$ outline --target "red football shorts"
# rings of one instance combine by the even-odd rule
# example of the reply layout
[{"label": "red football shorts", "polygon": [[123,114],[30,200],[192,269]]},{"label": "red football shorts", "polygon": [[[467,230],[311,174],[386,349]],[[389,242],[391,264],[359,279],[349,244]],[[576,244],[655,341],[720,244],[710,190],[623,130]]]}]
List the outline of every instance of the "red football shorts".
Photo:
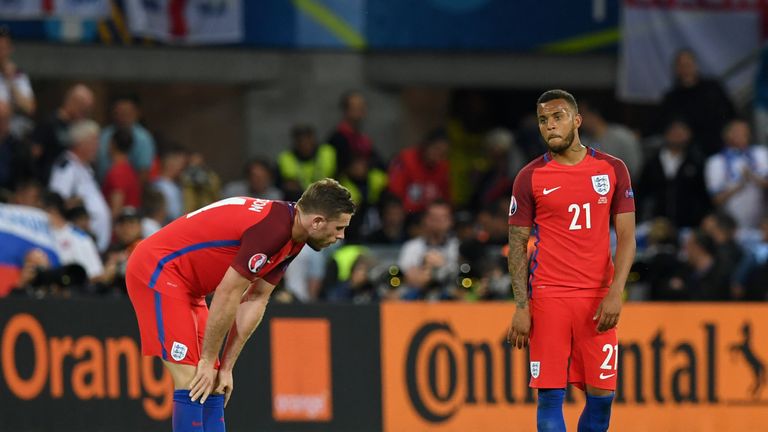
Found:
[{"label": "red football shorts", "polygon": [[534,388],[565,388],[567,383],[571,383],[583,390],[586,384],[600,389],[615,390],[617,377],[618,355],[617,329],[613,328],[603,333],[597,333],[597,322],[593,317],[602,298],[554,297],[556,298],[533,298],[530,303],[532,322],[530,338],[530,367],[531,375],[530,386]]},{"label": "red football shorts", "polygon": [[[169,362],[196,366],[200,358],[204,333],[208,316],[208,308],[203,298],[198,301],[181,299],[162,294],[149,287],[144,277],[128,270],[126,278],[127,291],[135,311],[140,332],[142,351],[144,355],[157,356]],[[182,287],[182,282],[168,274],[161,273],[156,283],[170,283]],[[218,359],[215,366],[218,368]]]}]

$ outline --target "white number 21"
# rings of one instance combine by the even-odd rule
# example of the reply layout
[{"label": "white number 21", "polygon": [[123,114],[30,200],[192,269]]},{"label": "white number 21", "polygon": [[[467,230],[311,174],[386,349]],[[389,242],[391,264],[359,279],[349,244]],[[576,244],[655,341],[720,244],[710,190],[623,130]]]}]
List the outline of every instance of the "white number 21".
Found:
[{"label": "white number 21", "polygon": [[581,208],[583,208],[585,213],[585,221],[586,229],[591,229],[591,222],[590,203],[584,203],[581,207],[577,204],[569,204],[568,211],[570,213],[574,212],[573,217],[570,225],[569,230],[578,230],[582,229],[582,225],[578,223],[581,211]]}]

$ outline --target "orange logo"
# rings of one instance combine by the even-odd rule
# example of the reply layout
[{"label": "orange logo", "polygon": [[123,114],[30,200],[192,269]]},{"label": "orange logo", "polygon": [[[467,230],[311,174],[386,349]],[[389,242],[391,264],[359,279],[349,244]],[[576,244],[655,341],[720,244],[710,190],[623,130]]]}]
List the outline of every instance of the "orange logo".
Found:
[{"label": "orange logo", "polygon": [[332,416],[330,326],[328,320],[320,318],[273,318],[270,323],[273,418],[278,421],[330,421]]}]

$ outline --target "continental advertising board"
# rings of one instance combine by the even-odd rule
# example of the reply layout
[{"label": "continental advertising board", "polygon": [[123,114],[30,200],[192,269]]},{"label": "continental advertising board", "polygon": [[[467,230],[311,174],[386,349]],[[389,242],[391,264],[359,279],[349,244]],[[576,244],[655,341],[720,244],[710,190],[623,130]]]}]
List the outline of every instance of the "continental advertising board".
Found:
[{"label": "continental advertising board", "polygon": [[[610,430],[636,432],[689,431],[768,431],[768,305],[723,304],[631,304],[624,307],[619,329],[618,386]],[[420,304],[390,303],[381,306],[383,421],[383,431],[481,432],[512,430],[535,431],[535,396],[527,387],[529,365],[526,352],[513,349],[503,341],[514,309],[511,304]],[[565,409],[567,425],[574,429],[583,404],[583,396],[577,390],[569,392]]]}]

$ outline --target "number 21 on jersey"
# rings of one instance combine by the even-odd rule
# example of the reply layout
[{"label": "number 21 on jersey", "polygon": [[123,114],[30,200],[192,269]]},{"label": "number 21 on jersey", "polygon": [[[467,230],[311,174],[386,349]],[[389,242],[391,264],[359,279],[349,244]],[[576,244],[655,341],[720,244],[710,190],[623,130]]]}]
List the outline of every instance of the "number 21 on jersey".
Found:
[{"label": "number 21 on jersey", "polygon": [[[591,220],[590,203],[585,203],[580,206],[575,203],[569,205],[568,212],[573,214],[569,230],[579,230],[583,229],[583,224],[586,229],[591,229]],[[582,218],[582,208],[584,215]]]}]

